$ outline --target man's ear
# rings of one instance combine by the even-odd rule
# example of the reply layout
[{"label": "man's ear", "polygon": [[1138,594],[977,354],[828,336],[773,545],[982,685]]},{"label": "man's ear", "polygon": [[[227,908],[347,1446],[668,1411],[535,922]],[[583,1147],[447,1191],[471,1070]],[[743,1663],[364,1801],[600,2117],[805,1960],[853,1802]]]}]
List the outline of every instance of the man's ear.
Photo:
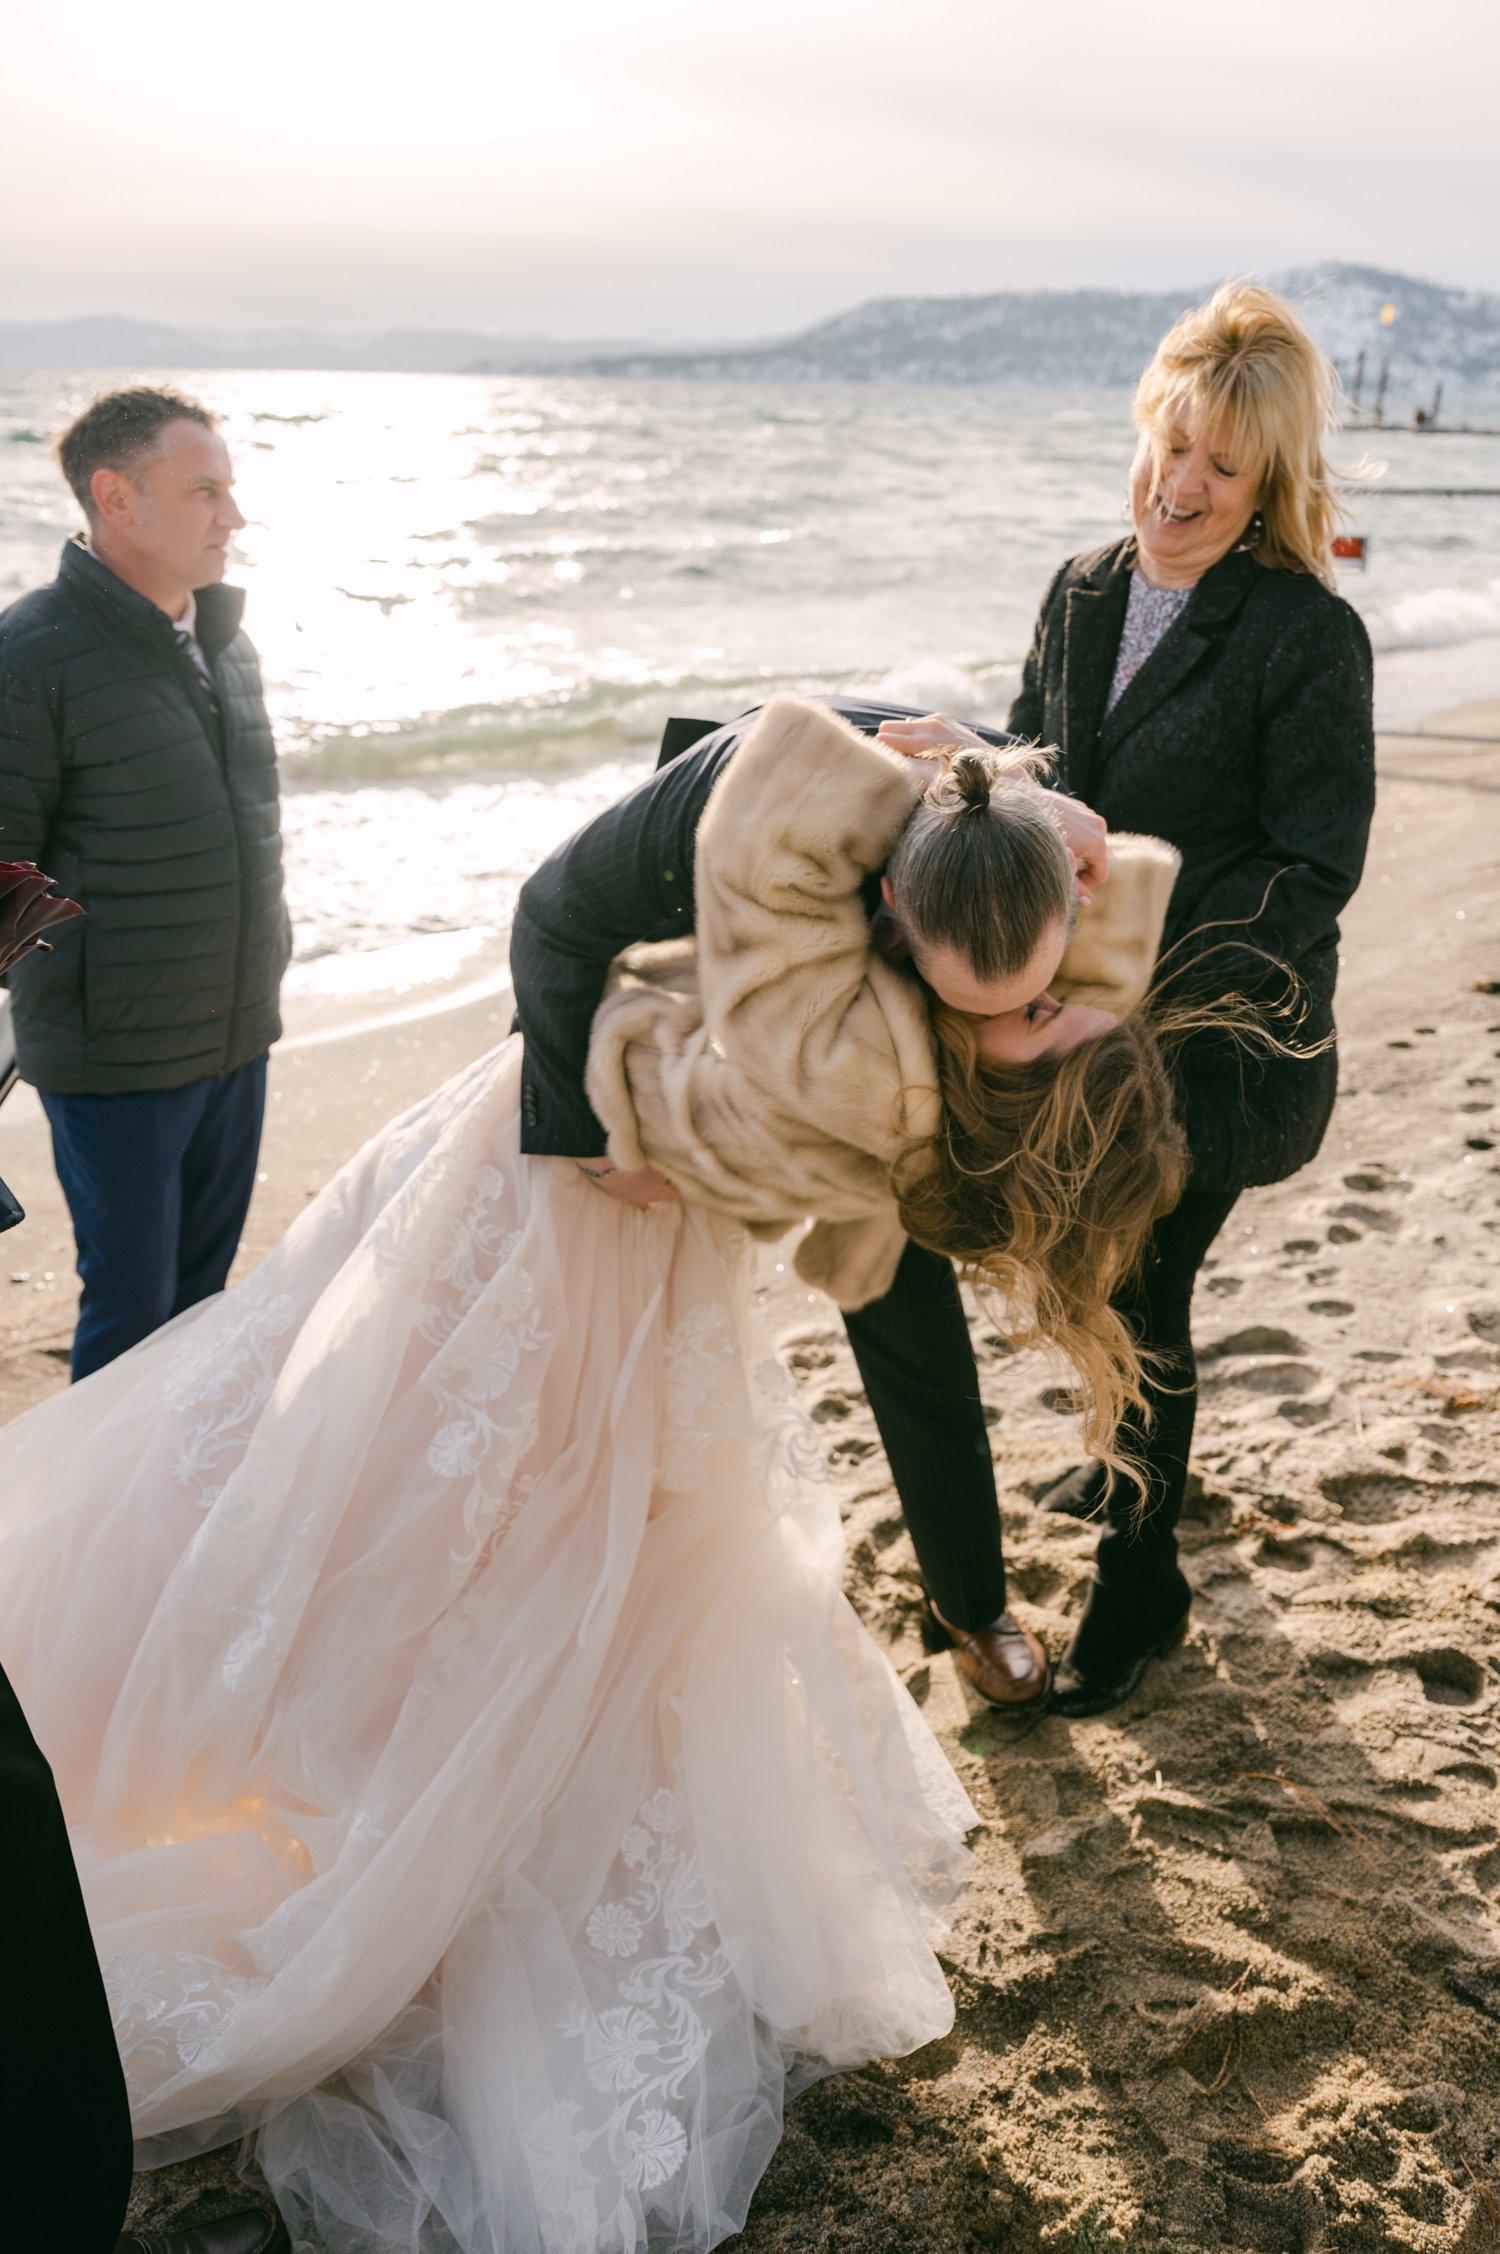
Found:
[{"label": "man's ear", "polygon": [[882,897],[887,907],[895,911],[895,900],[890,878],[888,874],[882,874],[880,885]]},{"label": "man's ear", "polygon": [[122,525],[130,521],[134,496],[130,483],[119,470],[111,467],[100,467],[91,474],[90,487],[95,518],[108,524]]}]

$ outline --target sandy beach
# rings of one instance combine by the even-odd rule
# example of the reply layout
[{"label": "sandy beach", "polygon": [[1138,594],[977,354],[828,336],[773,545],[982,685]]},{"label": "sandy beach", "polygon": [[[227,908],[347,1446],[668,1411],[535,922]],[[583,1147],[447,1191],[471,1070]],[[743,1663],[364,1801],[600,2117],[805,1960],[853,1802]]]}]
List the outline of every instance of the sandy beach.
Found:
[{"label": "sandy beach", "polygon": [[[846,1503],[849,1593],[922,1704],[981,1814],[976,1873],[945,1956],[959,2012],[952,2037],[914,2058],[831,2079],[797,2102],[740,2244],[747,2254],[1040,2254],[1219,2254],[1473,2254],[1500,2245],[1500,1058],[1500,751],[1500,708],[1469,707],[1440,723],[1441,738],[1382,740],[1380,804],[1366,881],[1344,924],[1341,1104],[1320,1159],[1292,1181],[1243,1198],[1207,1265],[1195,1315],[1204,1389],[1183,1547],[1197,1597],[1191,1639],[1117,1715],[1017,1735],[963,1694],[948,1658],[924,1647],[914,1562],[838,1319],[766,1263],[768,1301]],[[247,1270],[367,1132],[505,1032],[504,997],[493,994],[333,1039],[295,1038],[275,1058],[263,1171],[242,1256]],[[1078,1458],[1075,1426],[1054,1408],[1060,1372],[1007,1351],[990,1316],[974,1311],[1018,1608],[1058,1651],[1087,1586],[1092,1531],[1039,1514],[1031,1498]],[[0,1250],[0,1419],[62,1384],[74,1296],[69,1239],[36,1099],[24,1090],[0,1115],[0,1166],[31,1212]],[[137,2180],[137,2220],[199,2220],[237,2202],[231,2155]]]}]

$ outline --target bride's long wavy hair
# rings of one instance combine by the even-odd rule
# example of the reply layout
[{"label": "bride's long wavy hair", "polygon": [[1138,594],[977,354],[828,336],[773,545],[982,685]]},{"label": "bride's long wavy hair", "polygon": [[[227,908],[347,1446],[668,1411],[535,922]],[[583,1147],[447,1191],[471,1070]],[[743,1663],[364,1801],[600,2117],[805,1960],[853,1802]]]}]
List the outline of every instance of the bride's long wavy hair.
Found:
[{"label": "bride's long wavy hair", "polygon": [[[1143,1411],[1141,1347],[1112,1301],[1141,1273],[1153,1225],[1176,1205],[1186,1184],[1189,1162],[1174,1065],[1187,1041],[1205,1035],[1243,1050],[1288,1053],[1289,1043],[1269,1025],[1266,1010],[1229,991],[1205,1000],[1179,991],[1182,981],[1167,962],[1146,1000],[1112,1028],[1069,1051],[1018,1065],[983,1059],[974,1022],[940,1005],[932,1011],[944,1117],[937,1139],[912,1146],[895,1168],[895,1185],[903,1226],[913,1239],[952,1258],[979,1292],[1003,1299],[1002,1328],[1012,1344],[1056,1349],[1075,1370],[1087,1444],[1094,1456],[1123,1474],[1131,1468],[1117,1438],[1128,1405]],[[1289,984],[1276,1017],[1293,1018],[1297,1004]]]}]

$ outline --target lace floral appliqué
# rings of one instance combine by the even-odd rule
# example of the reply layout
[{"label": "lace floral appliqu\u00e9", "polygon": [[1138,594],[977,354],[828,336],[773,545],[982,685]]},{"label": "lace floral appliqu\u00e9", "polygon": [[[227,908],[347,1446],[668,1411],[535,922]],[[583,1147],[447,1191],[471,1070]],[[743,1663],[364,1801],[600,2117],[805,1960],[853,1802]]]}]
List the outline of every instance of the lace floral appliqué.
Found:
[{"label": "lace floral appliqu\u00e9", "polygon": [[666,1342],[665,1419],[658,1482],[667,1491],[685,1493],[696,1487],[706,1451],[717,1440],[746,1436],[750,1426],[738,1342],[728,1309],[719,1301],[704,1301],[692,1306],[673,1327]]},{"label": "lace floral appliqu\u00e9", "polygon": [[549,1342],[537,1307],[534,1280],[515,1260],[522,1234],[500,1226],[495,1210],[505,1194],[505,1178],[497,1168],[478,1168],[461,1210],[448,1228],[432,1277],[445,1291],[422,1306],[416,1324],[422,1336],[438,1349],[420,1382],[437,1404],[443,1419],[427,1448],[427,1467],[443,1480],[471,1482],[462,1507],[463,1540],[451,1553],[451,1579],[460,1588],[518,1515],[533,1483],[517,1476],[538,1435],[537,1404],[527,1399],[504,1421],[498,1410],[513,1390],[524,1359]]},{"label": "lace floral appliqu\u00e9", "polygon": [[109,1959],[103,1969],[106,1997],[131,2096],[143,2094],[177,2067],[208,2071],[222,2061],[234,2013],[261,1984],[244,1976],[231,1974],[214,1958],[186,1951],[166,1956],[140,1949],[120,1952]]},{"label": "lace floral appliqu\u00e9", "polygon": [[685,1811],[678,1796],[664,1788],[649,1797],[621,1842],[620,1859],[632,1878],[625,1890],[599,1902],[586,1920],[585,1935],[602,1969],[614,1967],[596,2005],[575,2004],[560,2031],[580,2041],[585,2074],[605,2105],[587,2110],[577,2101],[561,2101],[533,2120],[525,2139],[537,2197],[559,2246],[595,2247],[613,2209],[625,2244],[636,2243],[633,2196],[667,2184],[683,2166],[688,2153],[688,2128],[679,2110],[710,2039],[699,2005],[729,1979],[725,1954],[704,1939],[712,1923],[701,1867],[687,1837]]},{"label": "lace floral appliqu\u00e9", "polygon": [[268,1295],[253,1277],[232,1296],[200,1320],[169,1367],[163,1388],[164,1404],[182,1420],[174,1467],[178,1483],[196,1491],[194,1499],[207,1510],[221,1492],[234,1460],[243,1452],[253,1426],[274,1387],[279,1361],[275,1345],[291,1331],[296,1317],[295,1302],[286,1294]]}]

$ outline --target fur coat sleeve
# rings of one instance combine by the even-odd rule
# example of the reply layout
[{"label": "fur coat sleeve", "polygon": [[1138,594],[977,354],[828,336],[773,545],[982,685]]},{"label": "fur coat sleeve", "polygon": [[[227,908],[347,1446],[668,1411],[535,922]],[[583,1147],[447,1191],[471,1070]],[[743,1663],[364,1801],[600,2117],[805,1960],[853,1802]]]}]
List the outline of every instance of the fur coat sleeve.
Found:
[{"label": "fur coat sleeve", "polygon": [[[889,1169],[903,1150],[936,1134],[941,1119],[936,1062],[924,991],[912,975],[872,954],[861,883],[884,866],[926,779],[925,772],[821,707],[783,697],[764,707],[714,788],[697,835],[697,939],[635,948],[619,959],[593,1028],[586,1089],[619,1166],[655,1165],[690,1203],[709,1205],[769,1239],[811,1218],[795,1256],[799,1274],[848,1309],[889,1290],[904,1244]],[[1111,880],[1082,918],[1060,975],[1079,996],[1122,1011],[1139,1001],[1150,978],[1177,858],[1154,840],[1111,840]]]},{"label": "fur coat sleeve", "polygon": [[608,1131],[610,1154],[620,1166],[656,1165],[688,1201],[711,1205],[770,1238],[811,1217],[815,1225],[797,1249],[798,1272],[845,1306],[858,1306],[888,1290],[904,1245],[888,1170],[906,1144],[932,1136],[939,1121],[936,1066],[923,991],[910,974],[871,955],[861,883],[885,864],[923,783],[922,773],[821,706],[779,697],[760,712],[713,791],[698,832],[695,867],[696,941],[633,949],[621,959],[595,1021],[587,1079],[589,1101]]},{"label": "fur coat sleeve", "polygon": [[1077,925],[1051,987],[1054,994],[1124,1016],[1142,1003],[1150,985],[1181,860],[1178,850],[1160,838],[1111,832],[1108,842],[1110,879],[1080,911]]}]

